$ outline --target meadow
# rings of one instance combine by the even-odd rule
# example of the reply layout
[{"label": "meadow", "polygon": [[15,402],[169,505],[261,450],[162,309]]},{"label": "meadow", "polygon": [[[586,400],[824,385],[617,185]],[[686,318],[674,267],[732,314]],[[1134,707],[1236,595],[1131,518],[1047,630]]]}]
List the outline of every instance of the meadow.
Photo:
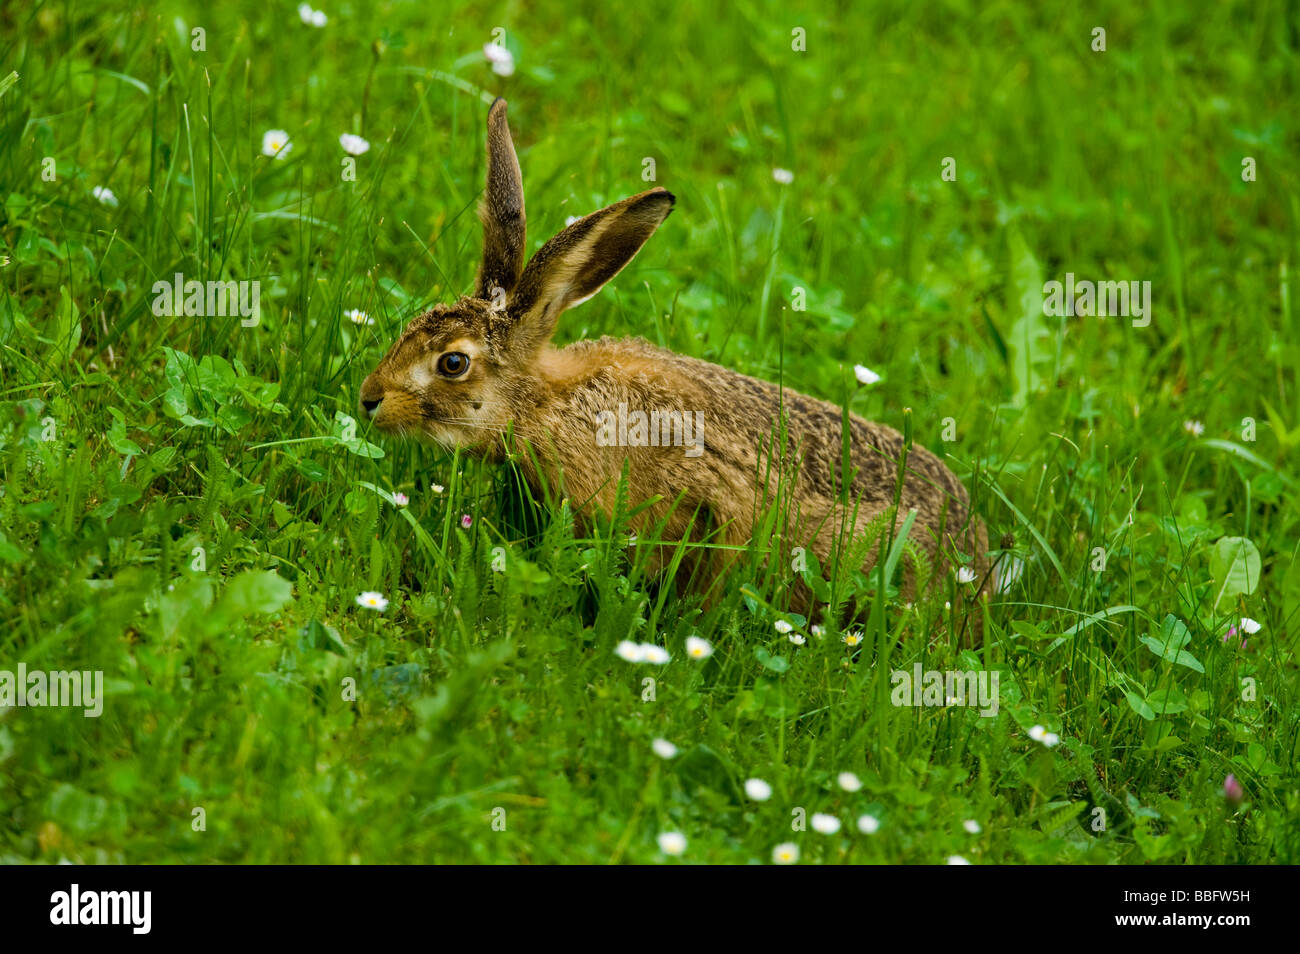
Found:
[{"label": "meadow", "polygon": [[[345,2],[306,12],[294,4],[8,0],[0,25],[0,669],[102,672],[102,708],[0,706],[0,860],[9,863],[494,863],[1267,864],[1300,862],[1296,632],[1300,621],[1296,449],[1300,442],[1300,315],[1293,301],[1300,218],[1300,22],[1288,3],[1097,4],[1088,10],[1015,3],[607,3]],[[982,645],[962,645],[955,576],[915,603],[859,573],[834,581],[771,560],[761,535],[711,604],[646,573],[654,536],[628,537],[638,500],[584,529],[569,502],[534,498],[509,467],[374,432],[357,410],[359,384],[412,317],[471,290],[480,255],[485,115],[495,96],[506,96],[528,198],[530,252],[575,217],[657,184],[677,195],[676,209],[627,270],[561,322],[556,341],[630,335],[831,401],[902,430],[944,458],[967,486],[1012,581],[988,606]],[[895,671],[996,673],[998,707],[896,704]],[[1044,284],[1150,281],[1146,317],[1048,312]],[[860,594],[873,609],[858,627],[819,626],[788,611],[795,573],[828,599]],[[184,281],[258,283],[256,310],[187,315]],[[669,661],[648,661],[625,643],[661,646]]]}]

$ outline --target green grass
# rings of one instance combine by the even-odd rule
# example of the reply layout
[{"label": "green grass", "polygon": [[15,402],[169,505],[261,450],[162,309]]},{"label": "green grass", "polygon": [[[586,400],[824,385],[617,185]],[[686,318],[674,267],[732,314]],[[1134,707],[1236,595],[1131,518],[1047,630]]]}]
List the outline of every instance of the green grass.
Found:
[{"label": "green grass", "polygon": [[[107,695],[101,718],[55,707],[0,711],[0,860],[27,862],[657,862],[661,831],[687,836],[686,861],[767,862],[778,842],[797,841],[804,862],[1264,863],[1300,861],[1296,673],[1300,315],[1291,297],[1298,253],[1297,20],[1284,3],[1105,4],[1087,15],[1006,3],[840,5],[642,3],[337,5],[324,29],[302,25],[292,3],[158,4],[144,10],[25,0],[0,12],[0,124],[0,668],[103,670]],[[471,289],[481,238],[476,218],[486,104],[505,94],[525,177],[532,249],[576,216],[643,189],[646,156],[678,208],[636,261],[594,300],[563,317],[557,339],[630,334],[837,402],[899,428],[909,407],[916,441],[949,457],[997,539],[1012,532],[1023,578],[990,607],[984,648],[961,650],[943,610],[957,583],[910,609],[891,598],[858,650],[831,631],[798,648],[777,632],[790,578],[759,538],[713,609],[644,576],[649,537],[628,548],[625,512],[582,539],[560,505],[521,512],[510,472],[350,427],[360,382],[409,318]],[[1001,712],[891,706],[889,672],[915,665],[999,673]],[[1153,322],[1042,315],[1042,282],[1077,278],[1152,281]],[[262,320],[154,316],[152,286],[180,271],[188,279],[260,280]],[[480,51],[499,26],[518,61],[515,76],[494,76]],[[613,649],[624,638],[668,647],[664,667],[624,663]],[[795,809],[840,816],[840,834],[792,831]],[[369,139],[354,182],[342,180],[342,132]],[[287,129],[294,147],[282,161],[261,156],[262,133]],[[1263,625],[1244,647],[1221,636],[1242,615]],[[716,647],[703,663],[683,652],[692,633]],[[885,377],[870,389],[851,386],[857,362]],[[382,614],[355,605],[367,589],[392,601]],[[772,783],[770,801],[745,797],[749,777]],[[1052,749],[1027,737],[1035,724],[1060,734]],[[1245,788],[1240,806],[1222,794],[1229,773]],[[660,736],[681,749],[670,761],[651,752]],[[862,778],[855,794],[835,784],[843,770]],[[791,51],[792,28],[807,29],[807,52]],[[856,830],[864,812],[882,821],[874,836]],[[376,320],[363,328],[342,317],[356,307]]]}]

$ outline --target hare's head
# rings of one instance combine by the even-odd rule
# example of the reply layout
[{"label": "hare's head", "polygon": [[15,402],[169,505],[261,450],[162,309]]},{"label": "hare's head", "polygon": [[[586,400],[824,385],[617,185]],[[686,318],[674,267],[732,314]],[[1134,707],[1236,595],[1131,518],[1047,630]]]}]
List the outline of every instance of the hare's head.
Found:
[{"label": "hare's head", "polygon": [[538,358],[549,342],[561,312],[593,296],[633,258],[672,209],[675,198],[662,187],[630,197],[578,220],[548,241],[525,265],[525,215],[521,173],[506,119],[506,101],[497,99],[489,111],[487,131],[487,182],[480,213],[486,237],[474,293],[451,305],[439,305],[413,320],[361,386],[360,408],[380,429],[426,436],[444,445],[471,447],[495,440],[516,416],[538,398]]}]

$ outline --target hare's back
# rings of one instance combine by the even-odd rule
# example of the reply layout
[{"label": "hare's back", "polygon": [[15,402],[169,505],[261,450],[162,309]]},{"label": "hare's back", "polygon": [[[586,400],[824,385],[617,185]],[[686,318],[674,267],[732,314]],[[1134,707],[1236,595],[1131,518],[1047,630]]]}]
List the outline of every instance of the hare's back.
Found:
[{"label": "hare's back", "polygon": [[[842,436],[845,421],[840,406],[715,364],[661,349],[643,340],[603,338],[597,341],[581,341],[563,350],[578,363],[598,373],[601,391],[625,392],[631,403],[704,415],[707,452],[728,467],[752,469],[774,444],[779,421],[785,419],[787,447],[798,451],[800,482],[806,491],[829,497],[837,496],[843,469]],[[903,439],[895,429],[850,414],[848,424],[853,475],[851,487],[852,496],[868,504],[893,502]],[[965,523],[968,494],[958,479],[937,456],[915,443],[908,453],[903,505],[920,509],[922,518],[947,506],[947,525]]]}]

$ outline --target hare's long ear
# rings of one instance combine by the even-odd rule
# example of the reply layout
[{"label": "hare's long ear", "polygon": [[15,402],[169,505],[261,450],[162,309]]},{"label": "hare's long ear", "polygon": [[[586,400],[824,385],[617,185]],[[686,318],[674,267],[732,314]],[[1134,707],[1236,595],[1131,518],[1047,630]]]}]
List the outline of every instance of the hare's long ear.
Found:
[{"label": "hare's long ear", "polygon": [[484,230],[484,252],[476,283],[475,298],[491,300],[495,297],[493,289],[499,288],[508,295],[518,282],[524,264],[525,242],[525,209],[521,173],[506,118],[507,102],[498,97],[490,108],[487,126],[487,168],[485,193],[479,211]]},{"label": "hare's long ear", "polygon": [[530,260],[508,300],[509,311],[514,323],[514,343],[521,348],[537,347],[549,340],[561,313],[593,296],[632,259],[672,210],[676,197],[662,188],[656,188],[621,201],[580,219],[549,240]]}]

